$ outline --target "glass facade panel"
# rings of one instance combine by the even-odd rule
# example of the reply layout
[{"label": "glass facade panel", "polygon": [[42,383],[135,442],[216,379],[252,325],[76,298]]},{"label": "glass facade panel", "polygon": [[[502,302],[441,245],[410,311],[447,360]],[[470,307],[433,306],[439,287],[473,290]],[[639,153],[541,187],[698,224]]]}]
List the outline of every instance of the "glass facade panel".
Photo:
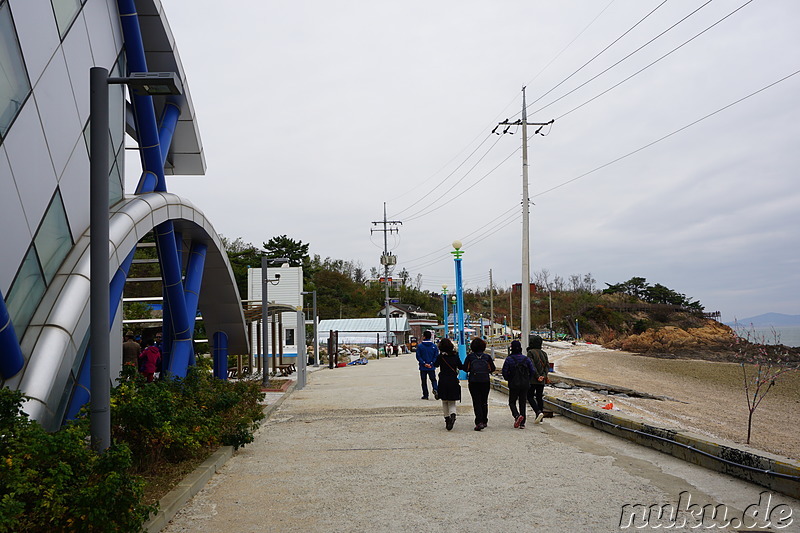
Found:
[{"label": "glass facade panel", "polygon": [[20,339],[27,328],[34,313],[40,302],[46,288],[33,245],[31,246],[9,292],[6,302],[17,335]]},{"label": "glass facade panel", "polygon": [[80,10],[84,0],[51,0],[52,5],[60,35],[63,39]]},{"label": "glass facade panel", "polygon": [[109,206],[112,206],[123,199],[123,193],[122,178],[119,171],[120,167],[116,162],[113,164],[109,179]]},{"label": "glass facade panel", "polygon": [[18,113],[31,90],[21,51],[7,2],[0,1],[0,142],[6,134],[11,124]]},{"label": "glass facade panel", "polygon": [[49,285],[72,246],[72,240],[61,196],[57,191],[44,217],[35,237],[34,242],[44,275],[45,283]]}]

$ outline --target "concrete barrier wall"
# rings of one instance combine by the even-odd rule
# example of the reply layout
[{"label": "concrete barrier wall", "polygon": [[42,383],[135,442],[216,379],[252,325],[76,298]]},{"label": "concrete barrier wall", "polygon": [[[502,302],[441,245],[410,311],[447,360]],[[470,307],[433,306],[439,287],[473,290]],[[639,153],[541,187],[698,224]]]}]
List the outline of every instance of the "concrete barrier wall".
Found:
[{"label": "concrete barrier wall", "polygon": [[[740,448],[716,442],[706,437],[679,430],[663,428],[637,421],[622,415],[596,409],[550,396],[544,396],[545,404],[555,412],[584,424],[639,444],[644,445],[694,464],[736,477],[782,493],[795,498],[800,498],[800,462],[762,452]],[[492,376],[492,389],[508,393],[507,382]]]}]

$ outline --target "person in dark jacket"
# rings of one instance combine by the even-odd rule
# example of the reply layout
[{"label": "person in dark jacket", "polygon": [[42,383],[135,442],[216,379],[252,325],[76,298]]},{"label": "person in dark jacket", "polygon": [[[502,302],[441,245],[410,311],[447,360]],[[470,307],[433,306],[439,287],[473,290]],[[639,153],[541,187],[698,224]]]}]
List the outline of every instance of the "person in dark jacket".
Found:
[{"label": "person in dark jacket", "polygon": [[487,344],[482,338],[476,338],[471,341],[470,347],[471,351],[466,357],[462,368],[468,373],[468,385],[473,404],[473,408],[475,415],[475,431],[480,431],[488,426],[488,397],[490,389],[490,380],[489,375],[497,369],[491,355],[484,353]]},{"label": "person in dark jacket", "polygon": [[544,386],[548,381],[549,363],[547,355],[542,349],[543,339],[537,335],[531,335],[529,338],[529,346],[527,352],[527,356],[531,361],[535,369],[535,373],[531,374],[531,385],[527,393],[527,399],[536,414],[535,423],[541,423],[544,417],[543,408],[543,394]]},{"label": "person in dark jacket", "polygon": [[[527,394],[530,387],[530,377],[534,375],[535,369],[530,359],[522,354],[522,346],[520,342],[516,340],[511,343],[509,356],[505,359],[502,371],[502,375],[508,384],[509,390],[509,405],[514,420],[514,427],[522,429],[525,427]],[[518,379],[515,379],[515,375],[521,372],[521,367],[524,367],[525,372],[523,372],[524,380],[518,383]]]},{"label": "person in dark jacket", "polygon": [[431,339],[432,335],[430,331],[426,330],[423,334],[423,341],[417,346],[416,357],[419,363],[419,367],[422,389],[422,399],[427,400],[429,396],[427,384],[429,378],[431,382],[434,398],[438,400],[438,389],[435,371],[434,364],[439,353],[439,350]]},{"label": "person in dark jacket", "polygon": [[433,365],[439,368],[438,396],[442,402],[445,420],[445,426],[448,431],[452,430],[456,419],[456,402],[461,401],[461,388],[458,377],[458,373],[462,366],[460,359],[452,342],[448,338],[443,338],[438,345],[439,353]]}]

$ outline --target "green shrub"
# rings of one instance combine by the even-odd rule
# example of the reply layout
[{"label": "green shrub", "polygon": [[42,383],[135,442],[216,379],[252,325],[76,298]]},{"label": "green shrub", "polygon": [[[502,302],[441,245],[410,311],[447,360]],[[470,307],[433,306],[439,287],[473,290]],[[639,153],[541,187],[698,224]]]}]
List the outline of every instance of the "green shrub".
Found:
[{"label": "green shrub", "polygon": [[157,507],[142,505],[143,481],[129,473],[132,462],[130,449],[123,444],[113,446],[99,455],[88,446],[88,422],[85,418],[49,434],[22,412],[23,394],[6,388],[0,390],[0,511],[0,532],[123,531],[140,531],[145,520]]},{"label": "green shrub", "polygon": [[263,416],[263,406],[259,403],[263,396],[258,381],[229,382],[217,379],[206,371],[192,366],[185,378],[168,379],[147,383],[133,369],[123,370],[119,386],[112,390],[111,410],[113,439],[128,444],[136,459],[135,468],[142,473],[156,467],[160,461],[178,462],[196,457],[221,445],[231,445],[237,448],[252,441],[254,432]]}]

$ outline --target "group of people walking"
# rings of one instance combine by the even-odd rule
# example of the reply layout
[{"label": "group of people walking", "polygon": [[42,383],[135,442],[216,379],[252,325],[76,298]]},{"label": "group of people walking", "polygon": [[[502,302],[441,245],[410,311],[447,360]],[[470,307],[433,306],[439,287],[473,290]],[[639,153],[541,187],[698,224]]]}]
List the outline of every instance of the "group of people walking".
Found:
[{"label": "group of people walking", "polygon": [[161,371],[162,361],[162,335],[159,331],[152,340],[147,343],[144,350],[135,338],[133,332],[127,332],[125,335],[125,341],[122,346],[123,350],[123,364],[134,364],[148,382],[154,381],[155,374]]},{"label": "group of people walking", "polygon": [[[475,431],[481,431],[488,426],[488,398],[491,385],[489,375],[497,370],[491,355],[485,353],[487,343],[481,338],[474,338],[470,344],[470,352],[462,363],[452,340],[445,338],[440,340],[437,346],[432,340],[431,331],[424,331],[422,342],[417,347],[416,356],[419,363],[423,399],[429,399],[428,381],[430,381],[434,398],[442,401],[446,430],[451,431],[456,420],[456,402],[461,401],[461,388],[459,380],[459,370],[467,372],[468,387],[473,403]],[[509,404],[516,428],[525,429],[526,415],[526,403],[530,403],[535,413],[535,423],[540,423],[544,417],[543,400],[543,389],[548,380],[549,363],[546,354],[542,349],[542,338],[537,335],[530,335],[527,353],[522,354],[522,345],[519,340],[512,341],[509,355],[504,361],[502,373],[509,386]],[[438,383],[436,377],[436,367],[439,371]]]}]

